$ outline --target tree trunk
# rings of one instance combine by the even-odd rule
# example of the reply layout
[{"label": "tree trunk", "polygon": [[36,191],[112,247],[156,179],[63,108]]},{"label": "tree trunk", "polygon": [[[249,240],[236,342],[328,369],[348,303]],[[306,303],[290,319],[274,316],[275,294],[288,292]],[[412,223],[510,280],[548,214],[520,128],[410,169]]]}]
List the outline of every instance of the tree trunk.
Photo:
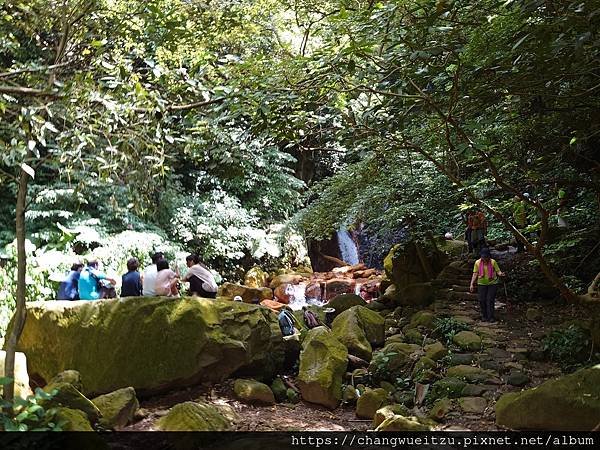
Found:
[{"label": "tree trunk", "polygon": [[572,303],[578,302],[580,300],[578,296],[566,286],[560,278],[552,269],[548,264],[541,250],[535,250],[534,255],[538,261],[540,265],[540,269],[548,279],[552,283],[554,287],[558,289],[561,295],[567,302]]},{"label": "tree trunk", "polygon": [[14,368],[16,347],[24,326],[26,317],[26,311],[25,307],[26,299],[26,257],[25,240],[26,236],[25,231],[25,215],[29,175],[21,168],[18,189],[16,207],[16,226],[17,248],[17,275],[16,298],[16,307],[12,321],[13,324],[10,335],[6,343],[6,352],[4,372],[6,377],[12,378],[13,382],[9,383],[4,386],[3,396],[6,401],[12,402],[14,395]]}]

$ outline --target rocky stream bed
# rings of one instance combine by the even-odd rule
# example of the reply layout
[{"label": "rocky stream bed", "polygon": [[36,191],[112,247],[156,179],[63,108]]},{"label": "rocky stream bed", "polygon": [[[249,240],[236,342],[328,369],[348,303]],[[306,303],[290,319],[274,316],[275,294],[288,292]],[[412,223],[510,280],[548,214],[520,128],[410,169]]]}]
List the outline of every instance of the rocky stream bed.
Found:
[{"label": "rocky stream bed", "polygon": [[[560,361],[551,359],[543,343],[550,331],[575,323],[598,345],[598,310],[554,302],[513,303],[507,290],[501,289],[497,300],[495,324],[480,322],[476,295],[467,291],[473,260],[460,255],[440,257],[438,248],[427,252],[405,246],[393,249],[386,261],[386,274],[358,265],[323,274],[297,273],[268,277],[256,270],[244,285],[224,285],[217,301],[189,298],[179,300],[139,298],[98,302],[53,302],[28,305],[28,318],[19,349],[27,355],[30,383],[58,393],[48,404],[58,406],[73,429],[283,431],[288,430],[334,431],[355,430],[483,430],[514,429],[592,430],[600,421],[600,366],[593,366],[593,351],[580,370],[566,374]],[[335,306],[336,316],[331,325],[308,330],[301,325],[301,311],[297,311],[299,334],[282,339],[276,311],[297,300],[289,286],[301,285],[319,301]],[[509,264],[515,255],[509,251],[493,252],[500,265]],[[256,302],[256,294],[262,295],[261,306],[230,301],[233,295],[241,295],[247,303]],[[362,285],[366,298],[380,294],[377,300],[368,302],[353,293]],[[326,321],[321,307],[313,304],[308,307]]]}]

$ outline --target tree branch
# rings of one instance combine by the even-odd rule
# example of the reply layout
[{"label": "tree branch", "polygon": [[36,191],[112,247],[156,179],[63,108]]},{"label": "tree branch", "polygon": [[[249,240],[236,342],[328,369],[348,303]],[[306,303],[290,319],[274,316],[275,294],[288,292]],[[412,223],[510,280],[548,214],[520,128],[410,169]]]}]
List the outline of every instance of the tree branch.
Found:
[{"label": "tree branch", "polygon": [[0,78],[7,78],[24,73],[41,72],[48,70],[52,70],[63,67],[69,65],[73,61],[66,61],[59,64],[55,64],[41,67],[31,68],[25,68],[12,71],[8,72],[0,73]]},{"label": "tree branch", "polygon": [[[206,101],[202,101],[185,104],[179,105],[169,105],[164,109],[171,112],[180,111],[184,111],[220,103],[232,97],[221,97],[213,99]],[[140,113],[144,113],[156,111],[156,108],[152,108],[136,107],[133,111]]]},{"label": "tree branch", "polygon": [[49,97],[58,97],[59,95],[55,92],[53,92],[46,90],[31,88],[19,86],[14,86],[0,85],[0,93],[4,93],[12,95],[34,96]]}]

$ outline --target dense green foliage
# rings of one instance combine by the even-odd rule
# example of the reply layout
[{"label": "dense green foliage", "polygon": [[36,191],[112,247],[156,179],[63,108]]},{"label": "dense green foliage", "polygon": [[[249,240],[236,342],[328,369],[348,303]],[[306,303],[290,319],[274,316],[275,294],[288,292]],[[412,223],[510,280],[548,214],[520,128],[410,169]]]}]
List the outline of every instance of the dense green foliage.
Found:
[{"label": "dense green foliage", "polygon": [[580,326],[571,324],[567,327],[553,331],[543,340],[544,350],[548,355],[550,359],[560,364],[563,370],[571,372],[579,368],[583,365],[598,359],[598,354],[594,354],[589,330],[585,329]]},{"label": "dense green foliage", "polygon": [[[329,1],[217,0],[209,2],[173,0],[0,0],[0,243],[9,244],[14,238],[15,179],[21,169],[36,176],[29,187],[28,236],[37,249],[31,256],[29,298],[47,298],[48,274],[62,271],[71,260],[93,254],[104,259],[109,270],[119,274],[127,257],[136,253],[146,263],[149,251],[159,247],[171,252],[196,251],[224,277],[237,278],[243,268],[258,262],[267,267],[298,263],[305,257],[300,230],[310,239],[328,238],[341,227],[363,229],[374,255],[381,255],[401,237],[450,232],[459,237],[463,230],[462,210],[479,203],[495,214],[488,237],[508,240],[514,195],[532,194],[527,204],[531,251],[561,277],[563,285],[580,292],[600,269],[600,252],[593,252],[599,231],[600,59],[600,4],[598,0],[551,2],[532,0],[449,0]],[[0,273],[3,303],[12,298],[13,257]],[[559,190],[567,192],[561,212],[569,228],[556,229]],[[37,262],[59,251],[54,269]]]},{"label": "dense green foliage", "polygon": [[[57,391],[48,394],[40,388],[36,388],[35,394],[31,395],[24,399],[18,396],[14,398],[14,402],[7,402],[0,395],[0,404],[2,408],[0,412],[0,430],[5,431],[62,431],[62,426],[66,425],[60,422],[56,416],[57,408],[46,408],[40,404],[53,398]],[[4,385],[12,381],[12,379],[3,377],[0,380],[0,385]],[[12,413],[5,412],[9,407],[12,411]]]}]

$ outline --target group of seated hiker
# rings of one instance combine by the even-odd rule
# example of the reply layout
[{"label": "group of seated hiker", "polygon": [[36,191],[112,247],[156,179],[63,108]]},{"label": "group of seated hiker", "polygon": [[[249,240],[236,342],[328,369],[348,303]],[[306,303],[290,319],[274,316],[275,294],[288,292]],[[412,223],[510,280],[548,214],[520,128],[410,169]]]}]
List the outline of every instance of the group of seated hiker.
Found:
[{"label": "group of seated hiker", "polygon": [[[120,297],[149,296],[161,296],[178,297],[180,293],[180,281],[189,283],[188,295],[209,298],[216,298],[217,285],[214,277],[205,265],[201,263],[199,256],[191,253],[186,259],[188,270],[183,277],[171,269],[169,262],[162,252],[157,252],[152,255],[152,264],[140,274],[139,268],[140,264],[138,258],[130,258],[127,262],[127,272],[122,277]],[[96,259],[88,261],[87,266],[77,263],[72,266],[70,272],[60,284],[57,296],[57,300],[94,300],[116,297],[116,280],[109,277],[99,269],[99,263]]]}]

